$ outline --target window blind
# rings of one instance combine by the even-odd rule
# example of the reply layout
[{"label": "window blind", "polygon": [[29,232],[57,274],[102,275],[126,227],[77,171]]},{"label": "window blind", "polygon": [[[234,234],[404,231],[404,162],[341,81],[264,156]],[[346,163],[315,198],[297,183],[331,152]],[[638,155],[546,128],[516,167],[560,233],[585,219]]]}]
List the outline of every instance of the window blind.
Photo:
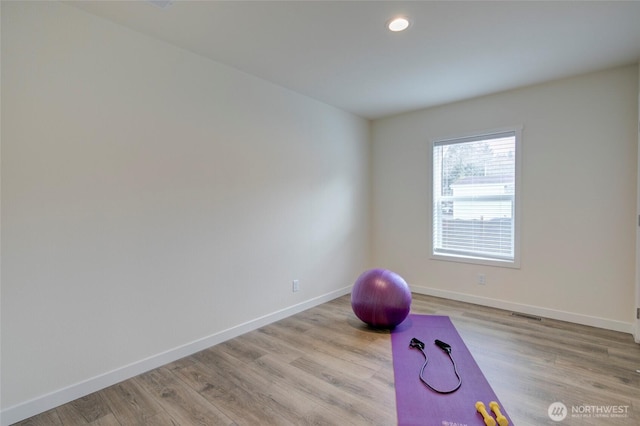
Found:
[{"label": "window blind", "polygon": [[504,261],[515,261],[515,245],[516,149],[516,131],[509,131],[485,135],[439,141],[433,143],[433,255],[439,255],[475,258]]}]

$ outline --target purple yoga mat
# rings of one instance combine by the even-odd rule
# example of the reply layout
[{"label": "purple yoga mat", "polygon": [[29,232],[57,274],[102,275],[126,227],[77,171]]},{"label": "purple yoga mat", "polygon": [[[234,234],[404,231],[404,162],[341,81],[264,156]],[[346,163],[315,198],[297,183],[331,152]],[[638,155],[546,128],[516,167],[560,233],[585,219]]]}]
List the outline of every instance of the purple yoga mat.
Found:
[{"label": "purple yoga mat", "polygon": [[[490,415],[489,402],[494,401],[499,403],[503,415],[512,423],[509,417],[449,318],[445,316],[411,314],[391,332],[398,424],[404,426],[410,425],[433,426],[485,426],[483,419],[474,406],[477,401],[482,401]],[[419,373],[424,361],[424,356],[420,350],[409,347],[410,340],[414,337],[425,343],[425,352],[430,359],[424,371],[424,378],[436,389],[447,390],[455,387],[457,381],[451,361],[445,352],[433,343],[437,339],[446,342],[452,347],[451,354],[456,363],[463,385],[452,394],[439,394],[425,386],[419,379]]]}]

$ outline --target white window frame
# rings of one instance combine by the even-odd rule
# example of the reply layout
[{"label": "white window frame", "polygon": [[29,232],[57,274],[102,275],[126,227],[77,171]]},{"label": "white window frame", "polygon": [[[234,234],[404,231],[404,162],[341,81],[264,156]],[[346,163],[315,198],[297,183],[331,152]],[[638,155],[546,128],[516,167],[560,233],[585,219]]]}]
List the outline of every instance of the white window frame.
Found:
[{"label": "white window frame", "polygon": [[[432,169],[430,190],[431,206],[431,212],[430,219],[431,223],[429,236],[431,259],[512,268],[520,268],[520,249],[521,205],[520,201],[522,197],[521,180],[522,136],[523,126],[514,126],[512,127],[474,133],[453,137],[432,140],[430,153],[431,159],[430,165]],[[513,259],[503,259],[496,257],[469,254],[437,252],[434,244],[435,226],[435,214],[442,214],[436,210],[436,203],[434,183],[441,179],[435,176],[436,170],[434,166],[434,148],[439,145],[461,143],[492,138],[502,134],[513,134],[515,138],[515,157],[514,186],[512,224],[513,246]],[[498,199],[505,196],[492,196],[487,198]]]}]

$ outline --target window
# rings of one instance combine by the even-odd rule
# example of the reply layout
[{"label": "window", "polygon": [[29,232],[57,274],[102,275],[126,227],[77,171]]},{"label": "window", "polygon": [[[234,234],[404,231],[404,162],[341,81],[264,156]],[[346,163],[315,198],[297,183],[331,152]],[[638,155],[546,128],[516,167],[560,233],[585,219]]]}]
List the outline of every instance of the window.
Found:
[{"label": "window", "polygon": [[518,215],[517,200],[519,189],[519,148],[520,130],[510,130],[481,135],[433,142],[433,224],[432,253],[435,258],[518,267]]}]

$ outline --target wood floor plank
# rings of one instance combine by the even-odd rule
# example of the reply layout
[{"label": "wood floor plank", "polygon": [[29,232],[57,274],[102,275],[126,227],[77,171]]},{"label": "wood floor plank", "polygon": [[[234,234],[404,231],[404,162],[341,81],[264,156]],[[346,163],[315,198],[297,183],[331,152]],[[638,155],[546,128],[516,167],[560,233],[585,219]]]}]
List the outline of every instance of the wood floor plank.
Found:
[{"label": "wood floor plank", "polygon": [[376,360],[365,358],[361,355],[355,354],[349,350],[342,350],[331,342],[327,344],[319,341],[314,337],[303,332],[302,333],[291,330],[278,322],[259,330],[266,334],[286,341],[300,349],[310,350],[326,354],[330,356],[335,356],[374,370],[380,368],[380,363]]},{"label": "wood floor plank", "polygon": [[198,391],[204,397],[213,404],[218,407],[237,424],[249,424],[278,425],[293,424],[280,415],[282,408],[275,405],[268,392],[269,385],[260,384],[253,382],[251,390],[244,389],[228,374],[229,370],[213,369],[201,364],[195,364],[192,366],[182,369],[178,373],[187,384]]},{"label": "wood floor plank", "polygon": [[[254,363],[246,363],[234,358],[225,352],[216,348],[212,348],[196,355],[206,369],[222,374],[226,383],[222,384],[222,389],[219,395],[211,395],[211,386],[207,391],[206,397],[219,397],[232,388],[237,392],[245,392],[252,404],[252,409],[263,411],[271,411],[275,409],[278,415],[283,417],[290,424],[312,424],[325,418],[323,406],[322,408],[310,398],[286,385],[282,384],[269,375],[261,371],[256,371]],[[332,424],[325,421],[324,424]],[[239,422],[245,424],[244,420]]]},{"label": "wood floor plank", "polygon": [[[354,424],[387,425],[395,420],[396,414],[384,408],[378,401],[371,401],[352,394],[344,390],[299,369],[292,370],[291,366],[274,357],[266,356],[256,361],[251,367],[256,374],[261,374],[276,382],[285,389],[290,389],[290,393],[301,393],[310,399],[324,406],[326,410],[331,410],[336,417],[336,424]],[[379,395],[377,399],[391,398],[392,395]]]},{"label": "wood floor plank", "polygon": [[370,379],[379,371],[380,367],[371,368],[353,357],[346,359],[344,357],[340,357],[336,350],[333,354],[330,354],[322,351],[310,350],[305,355],[289,362],[297,366],[298,360],[304,358],[305,362],[320,365],[335,371],[346,372],[350,376],[354,377],[361,380],[366,380]]},{"label": "wood floor plank", "polygon": [[91,426],[121,426],[121,425],[116,418],[112,413],[110,413],[106,415],[101,417],[88,424]]},{"label": "wood floor plank", "polygon": [[162,410],[158,404],[153,401],[149,394],[134,381],[128,380],[109,387],[101,391],[103,398],[109,405],[114,415],[118,420],[122,426],[126,426],[149,425],[153,424],[151,420]]},{"label": "wood floor plank", "polygon": [[73,401],[68,404],[62,406],[57,411],[61,421],[64,425],[71,424],[89,424],[111,413],[111,411],[107,404],[103,399],[100,393],[96,392]]},{"label": "wood floor plank", "polygon": [[185,385],[174,376],[171,371],[165,368],[159,368],[133,378],[137,383],[148,392],[177,423],[183,425],[232,425],[233,421],[217,408],[211,404],[193,389]]},{"label": "wood floor plank", "polygon": [[17,424],[24,426],[62,426],[63,424],[58,415],[57,409],[52,409],[27,419]]},{"label": "wood floor plank", "polygon": [[300,357],[305,353],[293,345],[289,342],[266,334],[262,332],[262,329],[258,329],[245,335],[246,339],[243,339],[262,349],[266,353],[274,354],[287,361],[291,361]]},{"label": "wood floor plank", "polygon": [[386,410],[395,412],[396,408],[394,396],[395,396],[395,391],[393,387],[385,386],[379,381],[370,380],[373,377],[361,377],[351,374],[345,363],[340,363],[329,365],[322,363],[316,362],[308,357],[302,357],[290,363],[292,366],[320,379],[331,385],[343,390],[348,393],[357,395],[368,400],[376,400],[379,405]]}]

